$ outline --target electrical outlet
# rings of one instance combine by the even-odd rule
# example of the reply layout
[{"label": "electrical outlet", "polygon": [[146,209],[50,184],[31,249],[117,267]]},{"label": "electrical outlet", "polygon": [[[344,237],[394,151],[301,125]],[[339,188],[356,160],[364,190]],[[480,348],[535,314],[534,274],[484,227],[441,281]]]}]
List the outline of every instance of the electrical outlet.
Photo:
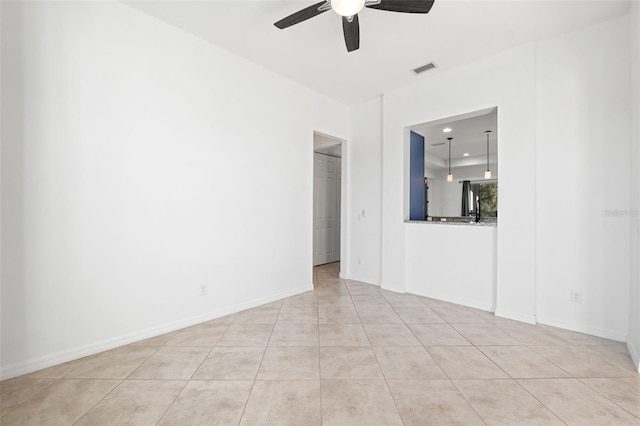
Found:
[{"label": "electrical outlet", "polygon": [[570,301],[576,303],[581,303],[582,297],[581,298],[581,294],[578,290],[572,289],[571,288],[570,295]]},{"label": "electrical outlet", "polygon": [[205,284],[206,285],[201,285],[200,288],[199,294],[200,296],[204,296],[207,295],[208,290],[208,286]]}]

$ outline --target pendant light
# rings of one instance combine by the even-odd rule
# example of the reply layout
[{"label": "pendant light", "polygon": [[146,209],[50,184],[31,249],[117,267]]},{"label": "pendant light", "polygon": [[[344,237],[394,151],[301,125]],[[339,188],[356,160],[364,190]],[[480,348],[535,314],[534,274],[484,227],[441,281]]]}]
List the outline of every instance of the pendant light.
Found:
[{"label": "pendant light", "polygon": [[451,182],[453,181],[453,177],[451,171],[451,142],[453,138],[449,137],[448,139],[447,137],[449,144],[449,162],[448,160],[449,171],[447,177],[447,182]]},{"label": "pendant light", "polygon": [[489,165],[489,135],[491,132],[490,130],[486,130],[485,133],[487,137],[487,168],[484,175],[485,179],[491,179],[491,173]]}]

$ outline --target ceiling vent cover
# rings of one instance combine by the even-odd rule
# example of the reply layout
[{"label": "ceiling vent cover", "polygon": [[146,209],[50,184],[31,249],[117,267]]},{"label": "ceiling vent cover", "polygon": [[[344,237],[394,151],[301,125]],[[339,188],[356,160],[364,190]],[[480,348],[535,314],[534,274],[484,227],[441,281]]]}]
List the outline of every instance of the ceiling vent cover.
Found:
[{"label": "ceiling vent cover", "polygon": [[432,63],[429,63],[414,69],[413,70],[414,73],[418,74],[437,68],[437,66],[435,63],[431,62]]}]

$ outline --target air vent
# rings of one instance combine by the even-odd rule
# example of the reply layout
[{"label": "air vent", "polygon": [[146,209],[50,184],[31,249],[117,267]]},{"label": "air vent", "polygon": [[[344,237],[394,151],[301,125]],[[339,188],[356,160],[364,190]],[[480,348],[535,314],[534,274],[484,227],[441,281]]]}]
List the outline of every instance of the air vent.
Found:
[{"label": "air vent", "polygon": [[433,143],[430,145],[434,147],[436,146],[440,146],[445,145],[445,142],[440,142],[442,143]]},{"label": "air vent", "polygon": [[434,63],[429,63],[427,64],[414,69],[413,70],[414,73],[418,74],[437,68],[437,65]]}]

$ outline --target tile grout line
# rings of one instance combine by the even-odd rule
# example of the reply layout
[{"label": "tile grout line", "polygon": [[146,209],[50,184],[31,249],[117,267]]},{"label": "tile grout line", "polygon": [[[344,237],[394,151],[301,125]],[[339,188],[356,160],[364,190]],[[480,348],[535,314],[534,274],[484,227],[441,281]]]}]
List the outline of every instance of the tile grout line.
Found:
[{"label": "tile grout line", "polygon": [[[485,354],[479,347],[484,346],[504,346],[502,345],[476,345],[469,341],[470,344],[487,359],[491,362],[505,374],[507,375],[507,378],[499,379],[492,379],[495,380],[509,380],[514,382],[532,397],[536,401],[542,406],[546,409],[558,420],[566,425],[566,423],[560,419],[558,415],[552,410],[540,401],[534,396],[520,383],[519,383],[517,379],[513,377],[508,373],[494,361]],[[453,385],[458,389],[458,391],[474,410],[480,417],[480,415],[470,403],[465,395],[461,392],[459,387],[453,381]],[[487,380],[485,379],[459,379],[462,380]],[[447,323],[451,326],[459,333],[459,330],[452,325],[453,324]],[[464,338],[468,341],[465,336],[461,336]],[[527,346],[521,344],[519,346]],[[494,325],[494,327],[499,328]],[[489,324],[488,322],[485,323]]]},{"label": "tile grout line", "polygon": [[[549,407],[541,401],[526,388],[526,387],[521,384],[519,380],[527,380],[525,379],[519,378],[521,379],[513,379],[515,383],[517,383],[520,388],[521,388],[542,406],[546,408],[551,414],[561,422],[566,425],[568,424],[555,412]],[[540,379],[530,379],[533,380],[547,380],[544,378]]]},{"label": "tile grout line", "polygon": [[[125,380],[126,379],[120,379],[120,381],[112,390],[107,393],[97,402],[80,416],[73,424],[74,425],[78,424],[89,412],[95,408],[104,400],[116,390]],[[107,380],[111,380],[109,379],[104,379]]]},{"label": "tile grout line", "polygon": [[[182,388],[178,393],[174,399],[167,407],[164,411],[162,415],[156,423],[156,425],[160,423],[177,400],[182,394],[193,378],[193,377],[202,366],[207,359],[213,351],[219,341],[233,323],[237,317],[237,314],[233,321],[227,324],[225,330],[221,334],[216,341],[213,346],[211,346],[207,354],[200,363],[193,371],[189,378],[185,382]],[[162,348],[171,346],[167,346],[168,341],[153,354],[155,355]],[[194,346],[182,346],[185,347],[196,347]]]},{"label": "tile grout line", "polygon": [[282,304],[279,309],[278,314],[274,323],[272,327],[271,333],[267,342],[263,350],[262,356],[254,377],[252,384],[244,404],[242,412],[239,418],[238,424],[241,424],[244,417],[249,400],[253,392],[257,378],[263,363],[267,348],[269,347],[269,343],[271,340],[275,326],[279,317],[282,308]]},{"label": "tile grout line", "polygon": [[215,348],[217,343],[229,327],[231,323],[230,323],[220,337],[216,341],[216,342],[209,350],[206,355],[200,363],[193,371],[189,378],[185,382],[185,383],[172,402],[167,407],[156,423],[156,425],[159,424],[169,411],[191,382],[194,376],[208,358]]},{"label": "tile grout line", "polygon": [[[384,371],[380,364],[380,362],[368,336],[366,329],[364,326],[364,322],[362,322],[359,311],[355,308],[356,312],[367,337],[369,341],[369,348],[373,355],[377,365],[381,373],[386,387],[388,391],[397,413],[398,417],[404,426],[406,424],[402,416],[398,406],[395,398],[394,398]],[[350,289],[347,286],[347,290],[348,290],[353,303],[355,307],[352,296]]]},{"label": "tile grout line", "polygon": [[[475,413],[482,423],[486,425],[487,423],[456,385],[453,380],[450,376],[440,364],[433,356],[429,350],[429,347],[424,345],[417,337],[414,332],[409,326],[408,324],[404,323],[414,335],[414,336],[422,345],[424,349],[438,367],[442,371],[445,376],[447,380],[455,389],[458,394],[465,402],[470,409]],[[444,322],[457,332],[444,318],[442,318]],[[460,336],[465,340],[471,345],[472,345],[464,336]],[[468,347],[468,344],[463,346],[455,346],[458,347]],[[434,312],[436,315],[438,314]]]},{"label": "tile grout line", "polygon": [[[566,423],[552,410],[540,401],[523,386],[519,383],[517,379],[513,377],[499,365],[484,353],[478,346],[484,346],[482,345],[476,345],[472,343],[473,347],[498,368],[508,377],[504,379],[494,379],[497,380],[509,380],[515,383],[520,387],[536,401],[542,406],[550,412],[553,416],[566,425]],[[462,393],[456,384],[454,382],[454,386]],[[502,346],[500,345],[485,345],[488,346]],[[465,399],[467,398],[462,394]],[[518,346],[524,346],[523,344]],[[469,380],[475,380],[474,378]],[[481,378],[476,380],[482,380]]]},{"label": "tile grout line", "polygon": [[[567,424],[557,414],[538,399],[521,383],[528,380],[535,381],[539,383],[548,380],[571,380],[579,383],[591,392],[603,400],[613,404],[610,408],[617,407],[621,412],[628,413],[633,419],[640,419],[640,418],[598,390],[586,381],[593,377],[582,377],[571,374],[556,363],[536,351],[535,348],[541,346],[545,346],[561,348],[565,347],[578,349],[582,347],[589,348],[593,348],[593,357],[606,359],[607,351],[603,349],[602,351],[594,349],[611,345],[603,343],[582,344],[567,340],[556,334],[551,331],[540,329],[551,335],[567,341],[567,345],[528,345],[521,343],[519,339],[497,324],[482,316],[471,311],[469,311],[483,321],[482,323],[450,322],[446,321],[442,317],[443,323],[407,323],[400,313],[403,308],[428,309],[437,317],[440,316],[433,311],[426,301],[416,295],[414,295],[423,306],[419,307],[408,306],[402,307],[403,299],[396,300],[391,297],[394,301],[393,303],[382,293],[380,287],[372,286],[372,293],[356,291],[357,295],[368,296],[375,296],[380,295],[393,312],[399,317],[402,325],[407,328],[420,345],[410,347],[422,347],[425,352],[429,355],[434,363],[442,372],[448,383],[453,385],[453,387],[463,400],[481,420],[484,424],[488,423],[479,414],[460,390],[455,381],[461,382],[468,381],[485,381],[489,382],[504,381],[511,381],[517,383],[518,387],[544,408],[563,424]],[[472,347],[491,363],[507,376],[503,378],[477,379],[452,379],[431,354],[429,350],[430,346],[425,346],[420,340],[410,326],[416,324],[446,324],[465,340],[470,345],[456,345],[432,346],[435,347],[459,347],[468,348]],[[536,377],[515,377],[511,375],[487,354],[481,349],[487,346],[506,347],[520,347],[525,348],[538,356],[543,360],[555,367],[560,371],[566,373],[569,377],[550,377],[546,378]],[[458,330],[455,326],[459,324],[480,324],[490,326],[500,331],[520,343],[516,345],[489,345],[475,344],[471,342],[463,335]],[[173,348],[164,343],[153,351],[125,377],[121,379],[98,378],[100,379],[64,377],[81,367],[88,361],[85,361],[74,367],[61,377],[54,377],[50,384],[42,389],[40,392],[50,386],[55,384],[77,380],[101,380],[117,382],[113,388],[82,414],[78,418],[73,424],[77,424],[106,399],[107,399],[126,382],[133,380],[131,376],[164,348]],[[389,379],[382,368],[380,359],[374,349],[383,347],[373,346],[370,338],[357,306],[354,301],[354,296],[353,292],[356,288],[352,291],[349,286],[350,280],[345,280],[338,278],[341,286],[345,286],[349,299],[367,339],[369,349],[373,354],[387,389],[393,401],[401,421],[404,423],[398,407],[398,403],[391,392],[389,381],[394,379]],[[322,393],[322,377],[321,356],[322,348],[320,344],[320,330],[321,326],[319,318],[319,313],[321,299],[318,291],[322,280],[329,280],[328,276],[329,272],[324,273],[324,277],[321,281],[319,277],[318,270],[314,268],[313,276],[314,286],[313,293],[315,297],[315,311],[318,317],[317,326],[317,345],[318,367],[319,393],[320,415],[320,423],[324,424],[322,413],[323,402]],[[206,355],[200,363],[194,370],[188,379],[185,380],[182,387],[173,400],[166,408],[157,423],[162,421],[176,402],[184,393],[187,386],[192,382],[195,375],[213,352],[224,335],[237,320],[237,315],[230,323],[226,323],[224,330],[212,346],[207,346],[209,350]],[[262,356],[259,363],[239,418],[240,423],[245,416],[247,407],[255,386],[261,368],[269,345],[273,338],[274,331],[280,317],[284,303],[285,298],[279,306],[275,321],[271,326],[271,333],[263,350]],[[621,373],[625,371],[622,358],[618,358],[619,350],[613,348],[610,352],[616,356],[613,361],[607,363],[616,368],[613,373],[606,371],[607,375],[593,378],[613,380],[620,379],[633,378],[633,376],[611,377],[619,369]],[[337,313],[344,307],[339,304],[334,306],[330,304],[326,307],[338,309]],[[138,380],[159,380],[167,382],[178,381],[170,379],[135,379]],[[342,297],[342,294],[327,294],[327,301],[335,296]],[[455,321],[455,310],[451,311],[450,319]],[[589,358],[587,361],[596,363],[598,360]],[[387,322],[378,324],[389,325],[395,324]],[[379,309],[377,306],[371,306],[372,310]],[[417,380],[437,380],[435,379],[414,379]],[[335,324],[350,324],[350,323],[341,322]],[[343,344],[334,347],[345,347]],[[411,379],[397,379],[402,380],[411,381]],[[306,307],[301,307],[301,310],[306,310]],[[185,346],[188,347],[202,347],[200,346]],[[332,286],[322,287],[325,288],[332,288]],[[465,307],[460,305],[461,308],[470,309]],[[443,311],[447,306],[442,306]],[[366,304],[361,307],[369,307]],[[132,344],[122,346],[132,346]],[[339,300],[334,303],[341,302]],[[298,379],[290,379],[296,381]],[[592,370],[585,370],[589,372]]]},{"label": "tile grout line", "polygon": [[[464,400],[467,405],[477,416],[480,421],[486,425],[487,423],[477,410],[473,406],[466,397],[460,390],[456,385],[454,381],[441,365],[438,362],[429,351],[427,346],[424,345],[405,321],[403,319],[403,322],[411,332],[414,336],[421,344],[423,348],[438,367],[446,377],[448,382],[453,386],[460,397]],[[454,347],[465,347],[474,346],[468,339],[459,333],[457,329],[454,327],[447,321],[434,312],[434,314],[443,320],[445,324],[452,328],[459,336],[470,344],[468,345],[460,345]],[[430,309],[425,303],[421,301],[426,307]],[[442,346],[445,347],[452,347],[450,346]],[[392,306],[395,309],[396,308]]]},{"label": "tile grout line", "polygon": [[[104,380],[120,380],[118,384],[112,389],[107,393],[98,401],[80,416],[73,424],[74,425],[79,423],[89,412],[95,408],[110,395],[124,383],[130,375],[134,372],[143,364],[147,361],[154,355],[158,352],[161,347],[157,347],[150,355],[128,374],[125,378],[119,379],[101,379]],[[80,365],[66,374],[70,374],[74,371],[79,368],[87,362],[85,361]],[[58,380],[69,379],[75,379],[73,378],[67,378],[63,376],[63,377]],[[98,379],[85,378],[83,380],[96,380]],[[123,347],[131,346],[132,344],[120,346]],[[111,350],[118,349],[119,348],[115,348]]]},{"label": "tile grout line", "polygon": [[[582,383],[590,389],[592,390],[602,397],[606,399],[623,410],[631,415],[631,416],[640,420],[640,417],[637,416],[633,413],[628,410],[624,407],[620,405],[616,402],[612,400],[607,396],[591,386],[586,382],[583,381],[584,377],[580,378],[576,377],[577,380],[581,383]],[[599,377],[593,379],[608,379],[613,380],[618,379],[620,378],[605,377],[607,378]],[[628,378],[634,380],[633,378],[630,377]],[[625,377],[624,377],[620,379],[625,379]]]},{"label": "tile grout line", "polygon": [[539,356],[543,359],[556,367],[567,374],[570,377],[564,377],[567,378],[575,378],[575,376],[568,371],[563,368],[562,367],[534,349],[535,346],[523,345],[525,347],[533,352]]},{"label": "tile grout line", "polygon": [[182,387],[173,400],[167,407],[162,414],[158,420],[155,424],[158,425],[166,415],[170,408],[174,405],[176,401],[184,391],[190,382],[190,380],[186,380],[183,385]]},{"label": "tile grout line", "polygon": [[[474,348],[499,369],[508,377],[504,378],[497,378],[493,380],[509,380],[514,382],[521,386],[518,382],[495,362],[489,358],[486,354],[461,333],[454,325],[443,319],[447,325],[448,325]],[[437,361],[430,353],[426,346],[425,349],[443,372],[450,382],[456,389],[458,393],[466,402],[471,409],[476,413],[483,423],[487,424],[485,420],[477,410],[473,406],[451,377],[444,370]],[[484,379],[455,379],[458,380],[486,380]],[[557,415],[550,410],[545,406],[557,419]],[[482,318],[481,318],[484,322],[483,324],[491,324]],[[405,323],[412,333],[413,332],[406,322]],[[470,347],[468,346],[457,346],[460,347]]]}]

